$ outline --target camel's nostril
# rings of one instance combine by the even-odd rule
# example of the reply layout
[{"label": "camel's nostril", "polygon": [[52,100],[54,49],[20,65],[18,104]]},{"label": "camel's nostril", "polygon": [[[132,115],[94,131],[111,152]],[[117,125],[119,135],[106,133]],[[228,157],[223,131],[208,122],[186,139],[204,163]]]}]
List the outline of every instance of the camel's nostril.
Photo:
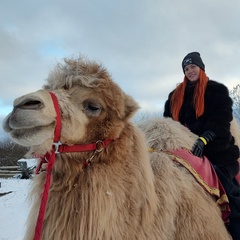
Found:
[{"label": "camel's nostril", "polygon": [[43,105],[41,101],[35,100],[29,100],[25,101],[21,103],[14,107],[17,107],[15,108],[28,109],[38,109],[42,107]]}]

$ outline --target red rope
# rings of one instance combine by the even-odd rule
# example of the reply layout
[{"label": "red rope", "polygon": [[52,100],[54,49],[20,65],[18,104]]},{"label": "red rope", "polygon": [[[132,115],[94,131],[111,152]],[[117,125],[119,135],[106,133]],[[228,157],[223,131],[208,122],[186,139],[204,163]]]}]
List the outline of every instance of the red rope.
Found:
[{"label": "red rope", "polygon": [[41,162],[37,168],[36,173],[38,174],[41,169],[42,163],[47,163],[46,179],[45,180],[43,191],[41,195],[41,202],[38,216],[36,224],[35,231],[34,240],[40,240],[41,238],[42,231],[44,219],[48,198],[51,182],[51,175],[55,160],[56,153],[67,152],[74,152],[89,151],[96,150],[92,157],[83,164],[83,168],[87,167],[91,163],[91,159],[96,155],[94,154],[101,152],[107,145],[116,140],[116,138],[113,139],[99,140],[95,143],[87,144],[79,144],[71,146],[68,146],[60,143],[61,125],[61,114],[57,99],[57,98],[52,92],[48,92],[51,96],[54,106],[56,113],[56,123],[54,135],[54,141],[52,149],[50,153],[41,158]]},{"label": "red rope", "polygon": [[[40,207],[37,221],[36,225],[35,230],[34,240],[40,240],[42,231],[45,213],[49,192],[51,181],[51,175],[52,169],[54,165],[55,159],[55,151],[54,146],[50,154],[46,154],[44,157],[48,160],[48,164],[47,169],[45,182],[43,191],[41,197],[41,203]],[[55,95],[53,93],[49,92],[51,96],[55,108],[56,114],[56,125],[54,135],[54,142],[59,142],[60,140],[61,126],[61,114],[57,99]],[[43,158],[42,161],[43,163]]]},{"label": "red rope", "polygon": [[35,229],[35,233],[34,240],[40,240],[41,238],[41,236],[43,224],[45,213],[48,197],[51,181],[51,172],[54,164],[55,158],[55,152],[52,152],[48,159],[48,164],[46,176],[44,187],[41,197],[41,203],[40,207],[37,221]]}]

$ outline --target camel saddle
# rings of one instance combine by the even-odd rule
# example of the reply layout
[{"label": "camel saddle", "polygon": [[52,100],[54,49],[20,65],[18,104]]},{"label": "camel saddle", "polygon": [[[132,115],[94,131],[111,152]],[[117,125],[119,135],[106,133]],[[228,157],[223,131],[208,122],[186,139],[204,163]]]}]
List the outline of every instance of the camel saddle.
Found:
[{"label": "camel saddle", "polygon": [[216,202],[220,209],[222,214],[222,218],[225,223],[229,222],[228,216],[229,218],[230,212],[229,201],[224,188],[218,177],[216,172],[213,166],[207,157],[204,156],[200,158],[192,154],[189,150],[183,149],[176,149],[178,150],[168,151],[168,153],[171,157],[173,161],[177,162],[186,168],[194,177],[201,186],[211,195],[216,199]]}]

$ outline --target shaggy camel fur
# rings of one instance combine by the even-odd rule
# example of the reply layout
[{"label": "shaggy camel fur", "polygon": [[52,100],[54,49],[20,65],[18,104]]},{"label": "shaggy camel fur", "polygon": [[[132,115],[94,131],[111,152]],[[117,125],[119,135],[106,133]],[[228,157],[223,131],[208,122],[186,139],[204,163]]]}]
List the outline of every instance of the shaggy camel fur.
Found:
[{"label": "shaggy camel fur", "polygon": [[[56,113],[48,91],[54,92],[58,99],[61,110],[62,125],[61,136],[61,142],[68,145],[92,143],[101,140],[117,138],[94,157],[90,166],[83,169],[83,163],[94,153],[90,152],[58,153],[52,173],[52,179],[45,216],[41,240],[108,240],[112,239],[121,240],[154,240],[222,240],[231,239],[224,226],[219,208],[211,197],[206,193],[186,170],[178,165],[173,163],[168,154],[159,150],[168,150],[182,147],[190,149],[196,137],[185,128],[169,119],[160,119],[140,126],[147,136],[149,144],[159,151],[150,153],[151,157],[150,161],[147,143],[143,132],[129,120],[139,107],[137,103],[114,83],[105,69],[99,64],[79,58],[78,60],[68,59],[63,65],[59,64],[49,76],[47,83],[42,90],[22,96],[14,101],[14,108],[4,121],[4,128],[15,142],[22,145],[31,147],[31,153],[35,155],[43,155],[52,150],[53,139],[56,120]],[[46,173],[42,171],[32,179],[34,183],[32,197],[34,201],[29,218],[25,240],[33,239],[40,201],[40,196],[42,191]]]}]

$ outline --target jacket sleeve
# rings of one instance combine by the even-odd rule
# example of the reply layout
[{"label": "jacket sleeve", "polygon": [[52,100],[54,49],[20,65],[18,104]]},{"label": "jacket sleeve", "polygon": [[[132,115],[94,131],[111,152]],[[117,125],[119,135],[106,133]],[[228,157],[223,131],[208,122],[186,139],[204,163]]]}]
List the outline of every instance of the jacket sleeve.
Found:
[{"label": "jacket sleeve", "polygon": [[220,83],[214,82],[209,85],[209,89],[206,90],[211,94],[204,100],[207,101],[204,106],[208,105],[212,105],[211,111],[209,111],[208,115],[208,119],[205,125],[204,126],[204,130],[211,130],[219,137],[228,140],[230,140],[231,136],[230,129],[230,122],[231,122],[233,118],[232,109],[232,104],[233,104],[232,100],[229,95],[229,93],[227,87]]}]

